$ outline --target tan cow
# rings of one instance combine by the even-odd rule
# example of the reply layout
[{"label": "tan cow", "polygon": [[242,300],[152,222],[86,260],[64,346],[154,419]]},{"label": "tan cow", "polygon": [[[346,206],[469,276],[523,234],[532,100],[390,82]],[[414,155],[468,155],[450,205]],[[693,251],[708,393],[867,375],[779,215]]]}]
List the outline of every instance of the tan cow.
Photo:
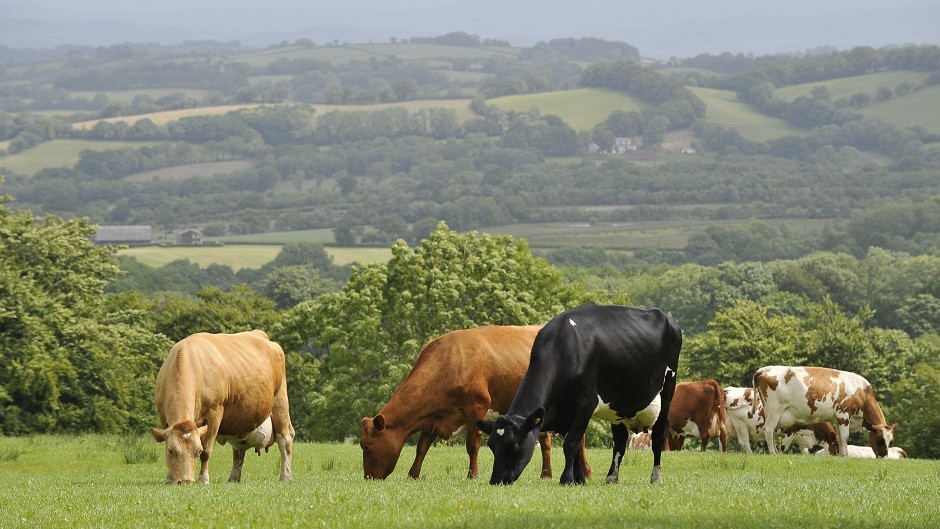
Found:
[{"label": "tan cow", "polygon": [[722,451],[727,451],[727,436],[723,388],[716,380],[704,380],[700,381],[678,383],[669,409],[667,439],[669,450],[681,450],[686,436],[694,436],[701,439],[701,451],[705,451],[711,437],[718,437]]},{"label": "tan cow", "polygon": [[[528,366],[531,348],[541,325],[528,326],[488,326],[451,332],[432,340],[421,351],[412,370],[386,404],[374,418],[362,418],[361,447],[363,451],[363,470],[365,479],[384,479],[394,471],[406,438],[420,431],[414,463],[409,471],[409,477],[418,478],[426,453],[436,438],[448,439],[460,431],[465,431],[469,461],[468,478],[478,478],[478,456],[482,434],[476,423],[491,412],[502,413],[509,408]],[[542,448],[542,477],[552,477],[550,461],[551,437],[545,433],[538,438]],[[581,454],[584,458],[584,442],[582,438]]]},{"label": "tan cow", "polygon": [[877,456],[886,458],[896,425],[888,426],[870,383],[859,374],[822,367],[768,366],[756,370],[754,377],[754,386],[763,405],[765,417],[764,433],[768,443],[768,450],[772,454],[777,452],[772,440],[776,429],[785,429],[796,424],[832,423],[838,432],[839,455],[847,456],[847,442],[850,431],[867,429],[871,446]]},{"label": "tan cow", "polygon": [[276,440],[281,453],[280,481],[292,480],[292,443],[295,432],[290,421],[284,353],[278,344],[269,340],[262,330],[234,334],[196,333],[182,340],[172,348],[157,377],[155,395],[162,428],[152,428],[151,433],[157,441],[166,443],[167,483],[193,483],[196,459],[201,462],[197,482],[209,484],[208,464],[214,441],[231,443],[233,448],[233,465],[228,481],[239,482],[245,453],[248,448],[266,448]]}]

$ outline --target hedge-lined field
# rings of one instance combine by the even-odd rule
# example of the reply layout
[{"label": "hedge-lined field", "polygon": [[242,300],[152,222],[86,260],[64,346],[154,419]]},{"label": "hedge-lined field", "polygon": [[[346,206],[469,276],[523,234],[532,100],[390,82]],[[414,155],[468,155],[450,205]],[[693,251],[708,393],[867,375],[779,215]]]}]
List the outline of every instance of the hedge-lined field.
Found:
[{"label": "hedge-lined field", "polygon": [[295,444],[294,481],[284,485],[277,481],[279,457],[275,446],[266,454],[246,457],[242,484],[225,483],[231,463],[230,448],[216,445],[210,466],[212,483],[208,486],[164,485],[163,447],[149,437],[92,436],[0,438],[0,503],[3,507],[3,528],[72,527],[434,527],[642,527],[687,529],[691,527],[770,528],[819,527],[896,529],[932,526],[940,515],[940,462],[923,460],[865,460],[828,457],[683,451],[663,454],[664,485],[652,487],[648,482],[653,456],[648,452],[628,454],[621,468],[621,484],[603,484],[610,457],[609,450],[589,449],[589,459],[596,475],[584,486],[560,486],[557,481],[563,458],[558,442],[553,463],[556,479],[539,480],[537,464],[530,464],[520,481],[511,486],[490,487],[491,454],[484,447],[480,458],[481,480],[466,480],[467,455],[461,443],[432,447],[418,481],[406,477],[415,449],[407,446],[395,472],[387,481],[363,481],[360,448],[355,444]]}]

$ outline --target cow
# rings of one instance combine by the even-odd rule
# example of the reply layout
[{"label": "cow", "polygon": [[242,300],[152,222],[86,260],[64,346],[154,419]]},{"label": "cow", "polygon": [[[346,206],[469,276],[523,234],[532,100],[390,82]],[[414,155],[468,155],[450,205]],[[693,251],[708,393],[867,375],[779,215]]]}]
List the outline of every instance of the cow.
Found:
[{"label": "cow", "polygon": [[822,443],[827,446],[826,450],[833,455],[838,454],[839,447],[837,435],[833,426],[827,422],[814,424],[797,424],[788,428],[783,430],[783,436],[780,444],[782,452],[787,452],[791,445],[795,444],[799,449],[801,453],[805,455],[809,454],[810,449],[814,448],[817,444]]},{"label": "cow", "polygon": [[863,377],[855,373],[822,367],[767,366],[757,370],[753,376],[754,386],[763,405],[765,417],[764,432],[770,454],[777,453],[771,439],[777,429],[784,429],[796,424],[831,423],[837,430],[840,456],[847,456],[847,442],[850,431],[859,431],[863,426],[869,433],[869,440],[873,450],[879,457],[886,457],[897,425],[887,425],[871,384]]},{"label": "cow", "polygon": [[517,480],[532,457],[537,435],[542,429],[564,434],[565,467],[560,479],[561,484],[584,484],[586,473],[576,453],[592,416],[611,422],[614,442],[613,460],[605,482],[616,483],[619,479],[619,465],[625,452],[630,430],[638,431],[652,427],[652,446],[654,461],[651,483],[662,483],[661,454],[664,444],[668,411],[674,392],[682,338],[678,324],[659,309],[616,306],[601,306],[590,303],[563,312],[552,319],[539,331],[532,349],[530,364],[508,411],[494,421],[479,421],[478,426],[488,435],[487,444],[495,456],[490,484],[511,484]]},{"label": "cow", "polygon": [[[876,455],[873,449],[869,446],[847,445],[847,457],[875,459]],[[885,459],[905,459],[908,457],[906,453],[902,448],[893,446],[888,448],[888,453]],[[824,449],[815,452],[815,455],[834,455]]]},{"label": "cow", "polygon": [[649,430],[633,433],[632,433],[629,439],[628,445],[628,449],[632,451],[651,451],[651,435]]},{"label": "cow", "polygon": [[[409,477],[417,479],[427,452],[435,438],[450,439],[459,429],[466,432],[466,449],[469,456],[468,479],[479,476],[478,457],[482,434],[476,423],[490,412],[502,413],[507,410],[527,368],[532,345],[541,325],[527,326],[487,326],[447,333],[433,340],[423,347],[412,370],[390,399],[375,417],[362,419],[360,444],[363,454],[363,470],[365,479],[385,479],[394,470],[406,439],[414,433],[420,431],[414,463],[409,471]],[[538,439],[542,448],[542,477],[552,477],[550,458],[551,436],[544,432]],[[582,445],[582,459],[587,463]]]},{"label": "cow", "polygon": [[[723,389],[728,433],[736,437],[742,449],[748,453],[752,453],[751,438],[763,441],[764,433],[764,413],[761,401],[755,398],[756,394],[752,388],[727,386]],[[796,444],[800,449],[802,453],[806,453],[819,442],[824,442],[836,454],[838,450],[838,443],[835,435],[835,431],[829,423],[815,425],[794,425],[783,432],[781,444],[783,451],[787,451],[792,444]]]},{"label": "cow", "polygon": [[[248,448],[266,448],[276,440],[281,454],[280,481],[292,480],[292,444],[295,433],[290,419],[286,379],[285,356],[281,347],[260,330],[233,334],[196,333],[178,342],[170,351],[157,376],[155,397],[161,428],[152,428],[151,432],[156,441],[166,443],[167,483],[193,483],[196,458],[201,462],[197,483],[209,484],[208,465],[214,442],[232,443],[233,463],[229,482],[239,482],[245,453]],[[271,433],[265,432],[269,420]]]},{"label": "cow", "polygon": [[711,437],[718,437],[722,452],[727,452],[727,437],[723,390],[720,384],[714,380],[677,383],[668,414],[668,441],[670,450],[681,450],[686,436],[694,436],[701,439],[701,451],[705,451]]}]

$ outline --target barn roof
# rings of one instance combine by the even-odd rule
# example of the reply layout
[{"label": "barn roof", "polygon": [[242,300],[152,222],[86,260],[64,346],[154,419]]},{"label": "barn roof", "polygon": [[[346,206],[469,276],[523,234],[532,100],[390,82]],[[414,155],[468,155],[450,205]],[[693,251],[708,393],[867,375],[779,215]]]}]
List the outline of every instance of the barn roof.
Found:
[{"label": "barn roof", "polygon": [[129,225],[119,226],[99,226],[95,238],[96,243],[119,243],[142,242],[151,242],[152,238],[152,227],[149,225]]}]

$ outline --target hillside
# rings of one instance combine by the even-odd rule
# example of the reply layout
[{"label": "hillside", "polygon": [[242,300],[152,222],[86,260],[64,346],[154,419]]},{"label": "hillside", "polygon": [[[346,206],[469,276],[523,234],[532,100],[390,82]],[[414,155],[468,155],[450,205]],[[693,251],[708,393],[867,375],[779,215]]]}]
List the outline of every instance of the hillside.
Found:
[{"label": "hillside", "polygon": [[604,89],[583,88],[579,89],[543,93],[506,96],[487,100],[487,104],[505,110],[520,112],[526,112],[533,108],[539,109],[541,115],[556,115],[577,130],[589,130],[606,119],[612,111],[616,110],[641,112],[650,106],[628,93]]},{"label": "hillside", "polygon": [[688,88],[707,105],[706,121],[731,129],[737,130],[744,138],[752,141],[761,142],[790,135],[798,135],[805,132],[782,119],[766,115],[758,109],[746,103],[740,102],[733,91],[696,87]]}]

